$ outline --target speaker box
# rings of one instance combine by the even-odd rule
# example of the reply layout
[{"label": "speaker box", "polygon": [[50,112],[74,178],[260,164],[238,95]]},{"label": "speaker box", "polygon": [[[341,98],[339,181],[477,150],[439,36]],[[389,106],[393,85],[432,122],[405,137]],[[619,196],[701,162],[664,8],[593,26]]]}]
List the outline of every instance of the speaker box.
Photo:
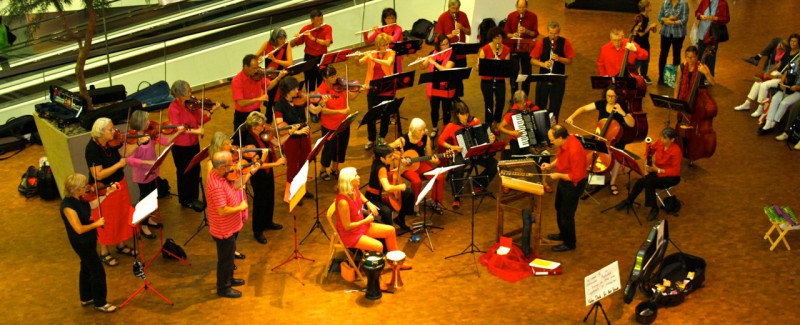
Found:
[{"label": "speaker box", "polygon": [[92,104],[96,105],[124,100],[126,97],[126,91],[124,85],[115,85],[110,87],[96,88],[92,87],[88,92],[92,100]]},{"label": "speaker box", "polygon": [[112,104],[90,111],[84,111],[78,118],[81,126],[87,130],[91,130],[93,124],[96,119],[103,117],[110,118],[115,125],[123,123],[127,121],[129,109],[132,111],[142,108],[141,102],[137,100],[131,99]]}]

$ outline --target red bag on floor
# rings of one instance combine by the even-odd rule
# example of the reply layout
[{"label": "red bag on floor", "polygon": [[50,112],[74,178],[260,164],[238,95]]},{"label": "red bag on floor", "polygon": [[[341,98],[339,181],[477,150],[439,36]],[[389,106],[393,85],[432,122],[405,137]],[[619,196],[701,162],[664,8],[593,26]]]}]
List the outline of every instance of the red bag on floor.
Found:
[{"label": "red bag on floor", "polygon": [[501,245],[500,243],[495,243],[479,259],[480,263],[486,266],[491,273],[503,279],[513,283],[532,275],[532,270],[529,263],[536,257],[526,258],[520,248],[515,245],[510,245],[510,250],[508,254],[499,256],[496,252]]}]

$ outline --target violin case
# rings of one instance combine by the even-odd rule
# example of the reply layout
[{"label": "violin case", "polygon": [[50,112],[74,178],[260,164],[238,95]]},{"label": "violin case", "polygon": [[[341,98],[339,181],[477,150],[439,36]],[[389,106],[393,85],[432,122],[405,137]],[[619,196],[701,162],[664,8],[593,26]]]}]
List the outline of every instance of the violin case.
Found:
[{"label": "violin case", "polygon": [[611,11],[633,13],[639,13],[638,6],[638,0],[567,0],[565,3],[565,7],[569,9],[583,9],[592,10]]},{"label": "violin case", "polygon": [[92,85],[88,91],[89,96],[92,98],[92,104],[96,105],[115,102],[120,101],[125,99],[126,95],[126,90],[124,85],[116,85],[108,87],[96,88]]},{"label": "violin case", "polygon": [[144,81],[139,84],[139,88],[144,84],[148,85],[144,89],[140,89],[136,92],[128,96],[127,99],[135,99],[141,102],[144,110],[150,112],[161,110],[167,108],[173,100],[173,98],[170,94],[170,89],[169,84],[165,81],[161,80],[153,84]]},{"label": "violin case", "polygon": [[100,107],[95,106],[95,110],[83,111],[78,118],[80,124],[84,129],[91,130],[94,121],[102,117],[110,118],[115,125],[127,122],[128,112],[143,108],[141,102],[135,99],[126,100],[110,104]]}]

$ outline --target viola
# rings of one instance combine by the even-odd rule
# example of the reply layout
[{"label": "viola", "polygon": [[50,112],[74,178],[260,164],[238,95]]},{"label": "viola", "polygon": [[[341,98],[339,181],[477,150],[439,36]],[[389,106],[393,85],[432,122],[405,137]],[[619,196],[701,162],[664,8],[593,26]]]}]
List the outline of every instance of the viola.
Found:
[{"label": "viola", "polygon": [[231,146],[230,151],[235,160],[238,160],[238,156],[241,151],[242,154],[242,158],[249,161],[256,157],[256,153],[268,150],[264,148],[256,148],[255,145],[247,145],[242,148],[238,146]]},{"label": "viola", "polygon": [[106,195],[109,188],[119,189],[119,183],[112,183],[108,185],[105,185],[101,182],[97,182],[94,184],[86,185],[82,191],[80,195],[80,200],[84,202],[90,202],[96,199],[100,196]]},{"label": "viola", "polygon": [[160,133],[166,135],[170,135],[176,132],[179,127],[184,127],[185,130],[189,130],[192,128],[187,124],[180,125],[172,124],[171,124],[169,120],[167,120],[163,122],[159,128],[160,129]]},{"label": "viola", "polygon": [[[191,98],[184,101],[184,105],[188,110],[192,111],[200,109],[207,111],[210,111],[217,103],[208,99],[199,99],[193,96]],[[220,103],[220,105],[223,109],[227,109],[230,107],[224,103]]]},{"label": "viola", "polygon": [[[716,148],[716,134],[713,128],[713,119],[717,114],[717,105],[705,88],[699,90],[699,86],[702,81],[700,78],[701,73],[698,70],[699,65],[695,69],[695,74],[691,82],[692,87],[687,100],[692,112],[688,118],[679,113],[678,120],[678,137],[683,140],[678,143],[682,145],[684,158],[690,159],[690,163],[696,160],[713,156]],[[715,45],[707,47],[702,55],[701,62],[704,65],[709,56],[713,53]],[[687,98],[685,90],[681,89],[679,92],[679,99]],[[688,68],[682,73],[689,73]]]},{"label": "viola", "polygon": [[249,172],[257,162],[244,163],[246,164],[237,163],[232,166],[225,172],[223,176],[229,181],[235,181],[241,179],[242,175]]},{"label": "viola", "polygon": [[[647,86],[642,76],[637,73],[635,65],[628,65],[629,50],[626,49],[619,77],[630,77],[636,79],[636,89],[622,89],[619,99],[620,104],[625,106],[625,110],[634,118],[635,122],[634,127],[622,126],[622,137],[620,141],[627,143],[642,142],[647,135],[649,127],[647,119],[647,114],[643,109],[642,101],[647,93]],[[637,14],[635,20],[634,26],[628,38],[631,42],[633,39],[635,26],[639,24],[641,16]]]},{"label": "viola", "polygon": [[[158,122],[153,121],[149,121],[148,125],[146,129],[140,132],[130,129],[126,136],[126,143],[130,145],[137,143],[138,139],[144,137],[148,136],[152,139],[157,138],[160,128]],[[146,142],[142,145],[147,144]]]},{"label": "viola", "polygon": [[259,81],[266,77],[271,80],[274,79],[280,74],[281,70],[267,69],[262,68],[258,67],[256,71],[251,77],[254,81]]},{"label": "viola", "polygon": [[301,123],[289,125],[285,122],[281,122],[277,124],[278,132],[275,132],[275,128],[271,125],[265,125],[265,130],[260,133],[259,135],[262,141],[266,143],[270,143],[274,145],[278,145],[278,140],[281,145],[289,138],[291,129],[296,127],[301,128],[305,126],[305,124]]},{"label": "viola", "polygon": [[332,89],[337,92],[343,92],[348,89],[350,92],[359,92],[363,89],[363,85],[356,80],[347,81],[343,78],[337,78],[335,83],[333,84]]}]

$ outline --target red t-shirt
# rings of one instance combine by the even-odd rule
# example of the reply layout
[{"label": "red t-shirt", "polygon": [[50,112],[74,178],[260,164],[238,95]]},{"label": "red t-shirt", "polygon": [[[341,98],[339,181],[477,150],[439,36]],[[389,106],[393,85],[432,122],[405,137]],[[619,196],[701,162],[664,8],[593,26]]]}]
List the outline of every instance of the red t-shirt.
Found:
[{"label": "red t-shirt", "polygon": [[247,113],[257,110],[261,107],[262,102],[255,102],[243,107],[237,104],[237,100],[244,100],[256,98],[262,96],[265,92],[266,87],[268,87],[270,83],[269,79],[265,77],[258,81],[256,81],[252,78],[246,75],[242,69],[231,81],[231,88],[235,111]]},{"label": "red t-shirt", "polygon": [[212,236],[219,239],[229,238],[242,229],[243,221],[248,217],[248,209],[228,216],[221,216],[218,212],[218,208],[229,207],[236,207],[241,203],[243,193],[235,189],[228,180],[224,178],[214,171],[210,171],[206,186],[207,210],[209,227],[209,231]]},{"label": "red t-shirt", "polygon": [[[626,51],[625,46],[629,43],[627,39],[623,38],[620,49],[616,49],[611,41],[605,44],[601,49],[597,64],[599,76],[612,76],[617,75],[620,73],[622,66],[622,62]],[[630,52],[627,60],[629,65],[633,65],[638,60],[647,60],[649,53],[634,42],[636,44],[637,52]]]},{"label": "red t-shirt", "polygon": [[682,152],[679,146],[674,141],[665,151],[663,143],[659,138],[651,147],[656,150],[653,158],[653,162],[655,166],[664,170],[664,172],[656,175],[659,177],[679,177],[681,173],[681,168]]},{"label": "red t-shirt", "polygon": [[[461,125],[458,123],[448,123],[442,132],[437,141],[439,147],[444,149],[443,143],[447,143],[451,145],[458,145],[455,133],[464,128],[465,126]],[[475,126],[481,124],[481,121],[477,117],[473,117],[466,127],[470,127]],[[468,150],[465,147],[464,150]]]},{"label": "red t-shirt", "polygon": [[518,29],[518,25],[520,25],[526,29],[526,30],[534,32],[534,35],[530,35],[526,34],[520,35],[521,38],[528,39],[533,39],[539,36],[538,25],[538,20],[536,14],[530,11],[526,11],[522,19],[522,24],[519,23],[519,13],[516,11],[510,13],[507,17],[505,27],[504,25],[504,30],[506,34],[511,34],[516,33]]},{"label": "red t-shirt", "polygon": [[[541,55],[543,50],[543,43],[547,38],[549,42],[549,38],[546,37],[539,40],[535,44],[533,49],[530,54],[530,57],[538,59]],[[564,39],[564,50],[563,48],[564,53],[563,57],[571,59],[575,57],[575,53],[574,49],[571,44],[571,43],[568,39]]]},{"label": "red t-shirt", "polygon": [[[200,120],[203,119],[203,123],[208,123],[211,119],[210,115],[202,113],[202,110],[198,110],[190,111],[186,109],[183,102],[176,98],[170,105],[168,109],[168,115],[171,124],[188,126],[191,129],[200,127]],[[199,143],[198,140],[198,135],[186,133],[185,132],[175,137],[173,142],[179,146],[191,146]]]},{"label": "red t-shirt", "polygon": [[[324,54],[328,52],[328,46],[321,45],[316,41],[314,41],[309,37],[302,36],[302,42],[305,46],[304,53],[314,56],[319,56]],[[329,25],[325,25],[315,30],[311,31],[311,35],[315,39],[320,39],[332,41],[332,27]],[[308,30],[314,28],[312,24],[309,24],[302,27],[299,33],[301,34]]]},{"label": "red t-shirt", "polygon": [[[449,10],[440,15],[436,23],[434,30],[435,34],[443,34],[447,35],[457,28],[455,28],[455,22]],[[456,12],[456,21],[464,27],[470,29],[469,21],[467,15],[461,11]],[[466,34],[462,30],[458,37],[453,37],[449,39],[451,43],[458,42],[465,42],[466,38]]]},{"label": "red t-shirt", "polygon": [[348,96],[347,92],[337,92],[332,89],[324,82],[316,89],[320,94],[333,95],[339,96],[336,98],[330,98],[326,103],[326,109],[341,111],[341,114],[321,114],[320,122],[322,126],[329,130],[336,130],[338,127],[347,116],[345,113],[347,109],[347,100],[345,96]]},{"label": "red t-shirt", "polygon": [[[483,51],[485,59],[493,59],[497,58],[494,48],[493,43],[488,43],[481,48],[482,52]],[[506,59],[510,53],[510,48],[505,45],[501,45],[502,47],[500,54],[499,59]],[[502,81],[506,79],[501,77],[495,78],[487,76],[481,76],[480,78],[483,80],[491,80],[493,79]]]},{"label": "red t-shirt", "polygon": [[565,143],[558,149],[557,157],[556,172],[563,173],[569,175],[572,183],[577,186],[580,181],[587,177],[587,170],[588,166],[586,158],[586,152],[579,140],[573,135],[569,135],[567,138]]}]

